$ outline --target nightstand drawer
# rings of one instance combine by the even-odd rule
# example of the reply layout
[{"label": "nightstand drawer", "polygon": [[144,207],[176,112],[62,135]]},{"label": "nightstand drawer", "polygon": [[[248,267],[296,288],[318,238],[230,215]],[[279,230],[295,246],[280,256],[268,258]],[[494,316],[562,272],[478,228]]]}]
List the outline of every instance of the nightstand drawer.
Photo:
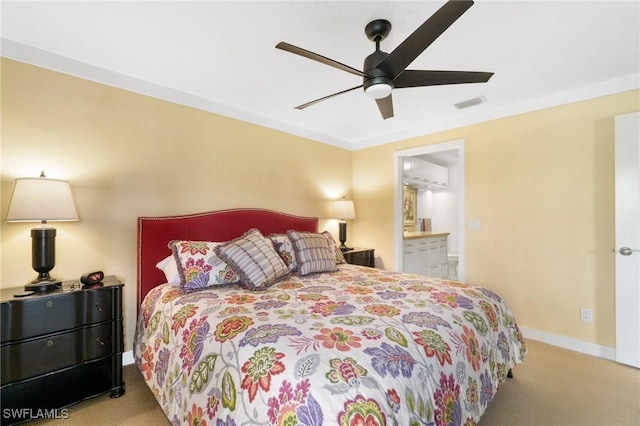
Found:
[{"label": "nightstand drawer", "polygon": [[102,325],[83,328],[66,333],[54,334],[29,341],[23,341],[19,344],[7,344],[0,349],[1,367],[1,381],[2,385],[59,369],[72,366],[113,353],[116,349],[112,344],[113,323],[107,323]]},{"label": "nightstand drawer", "polygon": [[[98,290],[82,291],[23,300],[3,303],[0,315],[1,338],[2,342],[39,336],[84,325],[96,323],[111,319],[113,315],[112,308],[112,289],[100,289]],[[11,318],[20,318],[20,321],[12,321]]]},{"label": "nightstand drawer", "polygon": [[351,264],[371,267],[375,267],[374,249],[362,248],[353,248],[342,252],[345,259],[347,263]]}]

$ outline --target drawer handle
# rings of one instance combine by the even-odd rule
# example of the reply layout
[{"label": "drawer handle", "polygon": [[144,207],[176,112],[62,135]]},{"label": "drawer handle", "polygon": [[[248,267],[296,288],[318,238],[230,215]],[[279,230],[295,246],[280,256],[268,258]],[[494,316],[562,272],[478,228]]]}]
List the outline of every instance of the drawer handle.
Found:
[{"label": "drawer handle", "polygon": [[102,311],[102,307],[100,303],[96,303],[96,307],[98,308],[98,311]]},{"label": "drawer handle", "polygon": [[97,338],[96,340],[100,345],[105,346],[105,344],[102,340],[101,338]]},{"label": "drawer handle", "polygon": [[48,340],[47,343],[47,347],[52,347],[54,344],[53,340]]},{"label": "drawer handle", "polygon": [[53,305],[52,301],[47,301],[46,306],[49,308],[51,308]]}]

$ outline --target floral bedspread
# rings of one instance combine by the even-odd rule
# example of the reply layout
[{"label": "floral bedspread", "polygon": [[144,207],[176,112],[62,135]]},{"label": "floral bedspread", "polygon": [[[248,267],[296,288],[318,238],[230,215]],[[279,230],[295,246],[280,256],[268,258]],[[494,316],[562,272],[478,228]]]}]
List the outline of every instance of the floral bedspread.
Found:
[{"label": "floral bedspread", "polygon": [[167,416],[175,424],[230,426],[251,425],[475,425],[512,367],[523,360],[527,349],[511,311],[498,295],[485,288],[461,283],[345,264],[336,271],[303,277],[292,276],[262,292],[249,292],[235,285],[213,288],[190,293],[165,284],[152,290],[142,304],[136,331],[134,350],[136,363]]}]

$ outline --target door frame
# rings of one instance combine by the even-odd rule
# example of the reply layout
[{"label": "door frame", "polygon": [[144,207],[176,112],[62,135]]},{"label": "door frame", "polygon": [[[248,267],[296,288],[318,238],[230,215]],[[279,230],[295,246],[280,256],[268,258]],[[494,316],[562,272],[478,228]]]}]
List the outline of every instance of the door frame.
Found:
[{"label": "door frame", "polygon": [[394,187],[394,262],[396,271],[402,271],[404,266],[403,257],[403,218],[402,211],[403,189],[403,159],[407,157],[446,151],[456,150],[458,155],[458,179],[459,183],[458,200],[458,252],[458,280],[463,281],[466,279],[466,236],[465,232],[466,214],[465,199],[466,201],[465,178],[465,139],[457,139],[455,140],[396,151],[394,154],[394,174],[395,178]]}]

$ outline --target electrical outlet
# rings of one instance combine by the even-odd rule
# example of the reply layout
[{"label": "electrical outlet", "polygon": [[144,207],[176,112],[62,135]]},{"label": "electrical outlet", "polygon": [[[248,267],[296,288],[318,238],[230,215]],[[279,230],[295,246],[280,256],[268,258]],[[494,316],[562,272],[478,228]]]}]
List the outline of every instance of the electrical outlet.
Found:
[{"label": "electrical outlet", "polygon": [[581,320],[585,322],[593,322],[593,310],[588,308],[581,308]]}]

